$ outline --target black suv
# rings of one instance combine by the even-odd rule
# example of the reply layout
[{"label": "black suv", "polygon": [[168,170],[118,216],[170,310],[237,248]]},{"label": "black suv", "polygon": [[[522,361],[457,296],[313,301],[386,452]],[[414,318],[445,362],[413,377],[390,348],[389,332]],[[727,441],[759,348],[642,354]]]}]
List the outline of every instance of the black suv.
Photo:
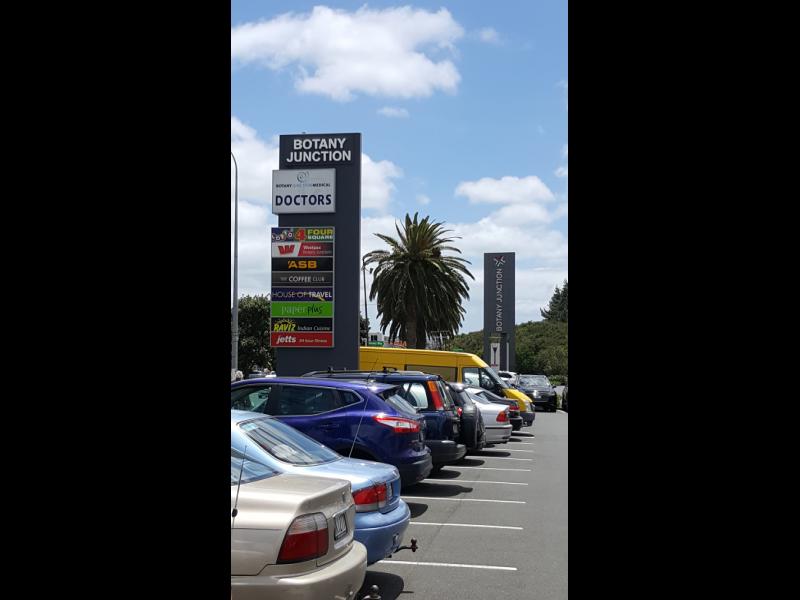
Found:
[{"label": "black suv", "polygon": [[532,399],[534,404],[537,409],[542,409],[549,412],[555,412],[557,409],[557,396],[555,390],[546,376],[541,374],[531,375],[525,374],[520,376],[520,382],[517,387]]},{"label": "black suv", "polygon": [[462,442],[461,419],[458,410],[447,390],[446,383],[439,375],[424,374],[418,371],[345,371],[328,370],[306,373],[302,377],[329,378],[348,380],[367,380],[399,386],[398,394],[404,398],[408,403],[417,408],[418,413],[424,416],[426,422],[425,443],[430,449],[434,470],[438,470],[447,464],[460,460],[466,453],[468,447]]}]

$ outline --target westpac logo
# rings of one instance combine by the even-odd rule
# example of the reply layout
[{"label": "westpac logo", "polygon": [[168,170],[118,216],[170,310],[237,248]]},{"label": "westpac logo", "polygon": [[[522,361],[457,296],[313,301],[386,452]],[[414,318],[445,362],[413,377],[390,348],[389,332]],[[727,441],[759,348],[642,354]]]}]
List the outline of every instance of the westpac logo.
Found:
[{"label": "westpac logo", "polygon": [[295,246],[295,244],[290,244],[288,245],[278,245],[278,248],[280,255],[284,255],[291,254],[293,253]]},{"label": "westpac logo", "polygon": [[504,265],[505,263],[505,255],[498,257],[492,257],[495,263],[495,267],[500,267]]}]

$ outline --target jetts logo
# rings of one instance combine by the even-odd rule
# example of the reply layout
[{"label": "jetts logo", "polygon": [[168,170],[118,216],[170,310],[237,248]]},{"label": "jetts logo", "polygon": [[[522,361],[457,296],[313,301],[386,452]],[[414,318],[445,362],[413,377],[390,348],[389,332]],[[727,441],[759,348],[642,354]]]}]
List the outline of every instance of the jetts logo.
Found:
[{"label": "jetts logo", "polygon": [[279,320],[273,323],[273,331],[280,332],[292,332],[296,331],[297,325],[295,321],[289,320]]},{"label": "jetts logo", "polygon": [[496,267],[500,267],[504,265],[505,263],[505,259],[504,255],[499,257],[493,257],[494,262]]},{"label": "jetts logo", "polygon": [[281,344],[282,343],[296,343],[298,339],[294,336],[278,336],[277,339],[277,343]]}]

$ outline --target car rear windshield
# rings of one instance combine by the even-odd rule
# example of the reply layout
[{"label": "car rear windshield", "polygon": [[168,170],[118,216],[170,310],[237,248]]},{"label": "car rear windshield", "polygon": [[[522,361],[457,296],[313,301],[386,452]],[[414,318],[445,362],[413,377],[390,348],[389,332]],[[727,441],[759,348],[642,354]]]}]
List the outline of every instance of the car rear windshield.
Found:
[{"label": "car rear windshield", "polygon": [[403,397],[398,394],[399,388],[394,387],[378,394],[378,396],[393,408],[401,413],[412,414],[417,414],[416,408],[407,402]]},{"label": "car rear windshield", "polygon": [[241,474],[241,483],[246,483],[263,479],[273,476],[277,474],[273,469],[248,457],[243,460],[244,454],[231,446],[231,485],[237,485],[240,481]]},{"label": "car rear windshield", "polygon": [[341,456],[318,442],[293,428],[275,419],[267,418],[258,418],[238,424],[240,429],[261,448],[279,460],[288,463],[296,465],[315,465],[341,459]]}]

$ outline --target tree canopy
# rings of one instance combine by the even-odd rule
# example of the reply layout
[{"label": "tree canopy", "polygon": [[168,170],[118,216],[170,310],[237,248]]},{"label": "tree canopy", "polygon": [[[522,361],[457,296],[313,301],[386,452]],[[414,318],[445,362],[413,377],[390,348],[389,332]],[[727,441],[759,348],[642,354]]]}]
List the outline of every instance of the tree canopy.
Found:
[{"label": "tree canopy", "polygon": [[554,294],[551,298],[547,309],[540,309],[541,316],[548,321],[568,322],[568,282],[566,279],[562,289],[556,286]]},{"label": "tree canopy", "polygon": [[451,230],[444,229],[443,223],[430,221],[430,216],[420,221],[416,212],[413,219],[407,213],[402,229],[396,224],[397,238],[381,234],[374,234],[389,246],[389,250],[376,250],[366,254],[366,264],[375,264],[373,281],[370,291],[370,300],[377,298],[377,313],[382,333],[389,329],[389,338],[402,340],[411,348],[424,348],[429,331],[454,335],[462,324],[465,311],[461,302],[469,298],[465,275],[474,278],[465,265],[472,263],[460,257],[446,256],[443,252],[450,251],[460,253],[460,249],[448,244],[459,238],[446,236]]}]

